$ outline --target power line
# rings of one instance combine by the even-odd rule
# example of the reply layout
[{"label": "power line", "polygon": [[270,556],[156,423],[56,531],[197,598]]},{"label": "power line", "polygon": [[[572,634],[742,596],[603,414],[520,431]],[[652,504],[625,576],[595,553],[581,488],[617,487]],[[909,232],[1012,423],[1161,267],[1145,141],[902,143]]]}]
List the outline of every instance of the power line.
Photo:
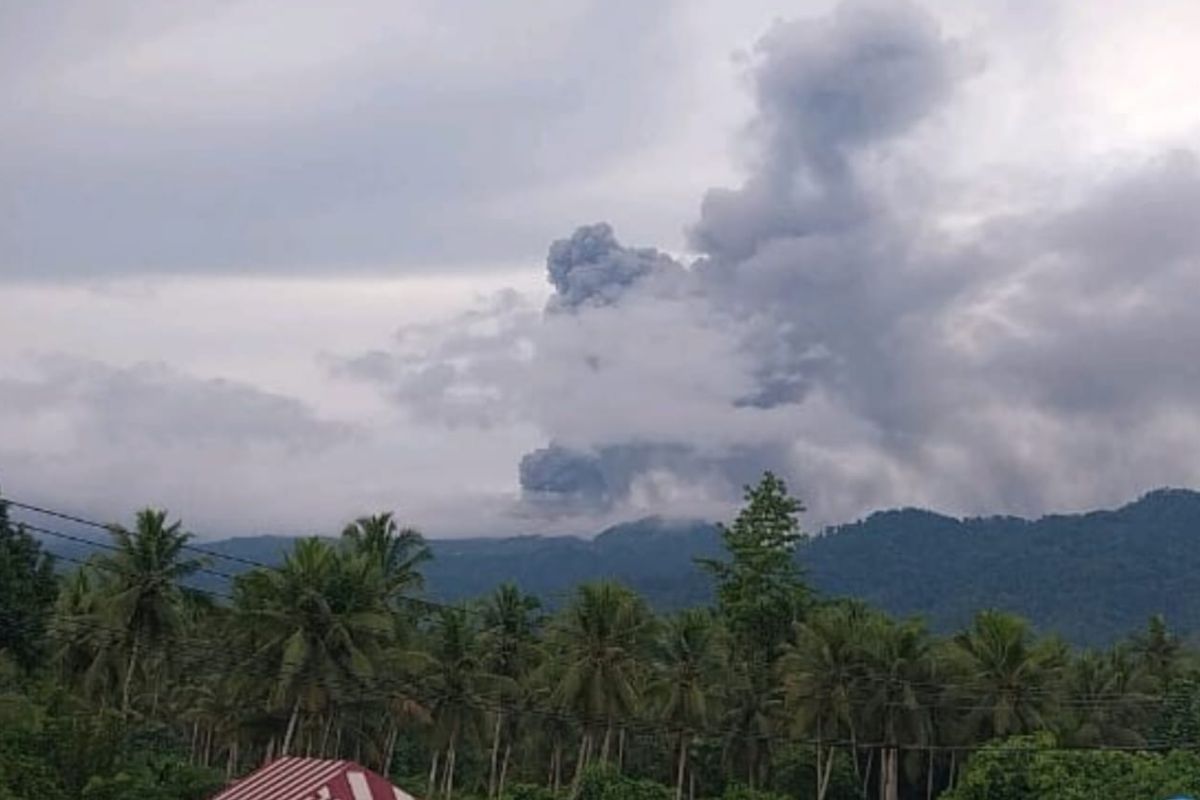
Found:
[{"label": "power line", "polygon": [[[992,687],[986,682],[910,680],[891,676],[857,675],[850,679],[850,684],[872,683],[907,690],[926,690],[941,693]],[[17,522],[32,531],[113,552],[120,552],[121,548],[111,543],[102,542],[23,522]],[[396,598],[407,605],[429,611],[439,612],[450,611],[478,614],[480,609],[467,605],[452,605],[410,596]],[[73,521],[82,522],[111,532],[113,527],[72,515],[1,498],[0,502]],[[1081,706],[1087,703],[1098,704],[1109,698],[1128,703],[1130,692],[1096,693],[1078,700],[1074,705]],[[1058,694],[1057,689],[1032,686],[1022,688],[1014,693],[1024,697],[1038,697]],[[235,599],[229,594],[194,586],[180,586],[191,592],[210,596],[215,599],[231,602]],[[197,570],[232,582],[238,576],[201,565]],[[64,554],[49,553],[63,560],[83,566],[96,566],[95,562],[86,562]],[[247,559],[237,559],[243,562],[254,564],[260,569],[275,570],[279,567]],[[207,554],[224,555],[199,548],[188,548]],[[902,704],[906,707],[922,707],[923,704]],[[860,693],[867,691],[858,686],[854,690]]]}]

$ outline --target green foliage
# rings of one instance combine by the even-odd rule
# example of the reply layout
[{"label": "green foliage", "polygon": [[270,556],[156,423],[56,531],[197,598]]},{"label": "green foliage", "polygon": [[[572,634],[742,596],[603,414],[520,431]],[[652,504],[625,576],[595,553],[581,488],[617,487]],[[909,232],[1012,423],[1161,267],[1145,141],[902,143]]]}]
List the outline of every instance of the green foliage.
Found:
[{"label": "green foliage", "polygon": [[750,788],[742,784],[737,784],[727,788],[720,800],[789,800],[789,796],[769,791],[759,790]]},{"label": "green foliage", "polygon": [[41,551],[40,545],[27,531],[10,523],[6,504],[0,499],[0,652],[25,669],[33,667],[43,655],[45,636],[49,613],[55,601],[57,590],[53,560]]},{"label": "green foliage", "polygon": [[720,535],[729,556],[729,561],[702,559],[699,563],[714,576],[719,610],[736,639],[769,659],[787,638],[809,597],[794,555],[797,544],[805,538],[800,529],[798,517],[804,510],[803,504],[789,495],[783,481],[768,471],[757,486],[746,488],[746,504],[731,526],[720,526]]},{"label": "green foliage", "polygon": [[649,780],[639,780],[624,775],[608,764],[597,764],[587,769],[583,775],[578,795],[578,800],[670,800],[672,796],[670,791],[666,786]]},{"label": "green foliage", "polygon": [[[933,631],[943,635],[968,625],[979,608],[997,608],[1025,617],[1037,631],[1054,631],[1074,645],[1105,646],[1141,627],[1152,614],[1165,613],[1176,632],[1200,632],[1200,595],[1192,588],[1200,568],[1200,547],[1195,532],[1200,525],[1200,492],[1158,491],[1120,509],[1048,516],[1035,520],[1007,517],[958,519],[918,509],[882,511],[801,542],[795,555],[814,591],[825,597],[854,597],[897,617],[922,616]],[[421,565],[430,599],[455,602],[483,597],[508,580],[525,592],[539,597],[554,611],[579,583],[614,579],[638,592],[654,610],[665,612],[710,604],[714,596],[711,576],[695,569],[695,559],[721,559],[725,551],[715,525],[649,518],[615,526],[588,540],[565,536],[429,540],[432,560]],[[282,537],[257,537],[220,541],[210,545],[234,556],[277,564],[295,540]],[[227,592],[228,586],[217,576],[196,575],[188,582]],[[56,541],[55,551],[85,559],[90,552]],[[237,564],[222,564],[221,571],[237,571]]]},{"label": "green foliage", "polygon": [[[770,787],[773,792],[791,799],[813,800],[816,796],[815,752],[812,746],[796,744],[782,748],[774,757]],[[849,754],[845,748],[839,748],[834,754],[834,762],[825,800],[861,800],[860,789]]]},{"label": "green foliage", "polygon": [[561,795],[555,794],[551,789],[535,784],[515,784],[505,789],[503,800],[561,800]]},{"label": "green foliage", "polygon": [[217,792],[224,783],[223,777],[215,770],[190,765],[177,759],[155,759],[132,765],[109,776],[98,776],[91,779],[83,789],[80,800],[205,800]]},{"label": "green foliage", "polygon": [[1200,754],[1181,750],[1165,754],[1141,752],[1066,750],[1057,748],[1052,737],[1042,735],[1003,741],[986,748],[973,756],[958,786],[944,796],[946,800],[1092,800],[1109,797],[1125,800],[1158,800],[1178,793],[1195,792],[1200,785]]},{"label": "green foliage", "polygon": [[[277,568],[260,568],[236,579],[233,605],[199,601],[181,582],[197,578],[198,563],[185,558],[186,535],[161,512],[142,512],[133,531],[113,530],[118,551],[63,579],[52,611],[47,647],[28,669],[0,657],[0,799],[141,800],[208,797],[221,782],[283,753],[354,759],[431,798],[467,800],[664,800],[693,795],[710,800],[891,800],[943,795],[954,800],[1126,797],[1193,789],[1200,780],[1197,756],[1187,750],[1200,736],[1197,655],[1158,618],[1128,641],[1106,650],[1074,651],[1011,613],[985,610],[954,636],[938,638],[920,620],[892,618],[857,601],[810,599],[795,563],[799,505],[769,473],[723,536],[729,559],[705,564],[717,586],[718,606],[656,617],[640,594],[612,581],[579,584],[550,615],[515,585],[505,585],[481,601],[426,613],[409,595],[420,585],[421,543],[386,515],[361,518],[338,540],[300,540]],[[1148,744],[1181,747],[1169,754],[1135,752]],[[1067,750],[1120,744],[1122,751]]]}]

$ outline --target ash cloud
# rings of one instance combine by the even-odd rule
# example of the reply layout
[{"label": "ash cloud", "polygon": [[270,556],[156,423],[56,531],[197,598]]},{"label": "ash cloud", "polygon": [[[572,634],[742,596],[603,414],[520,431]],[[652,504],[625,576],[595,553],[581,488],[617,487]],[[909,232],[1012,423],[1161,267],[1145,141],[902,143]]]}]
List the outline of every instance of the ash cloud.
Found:
[{"label": "ash cloud", "polygon": [[[938,181],[937,149],[913,147],[974,76],[966,46],[946,38],[927,14],[908,4],[849,2],[824,19],[776,24],[759,43],[753,69],[757,113],[749,133],[756,149],[741,186],[709,190],[689,234],[696,258],[683,264],[654,250],[622,246],[607,224],[588,226],[552,246],[546,267],[553,293],[542,314],[521,318],[527,357],[482,360],[423,400],[428,408],[468,386],[486,385],[495,405],[542,432],[547,444],[522,458],[518,474],[526,506],[549,514],[692,513],[705,503],[736,503],[741,485],[768,467],[787,476],[821,521],[842,521],[881,505],[931,505],[959,513],[1031,513],[1121,501],[1155,485],[1200,483],[1200,367],[1195,366],[1200,320],[1190,305],[1200,290],[1200,240],[1193,218],[1200,196],[1200,169],[1192,152],[1169,153],[1098,178],[1070,200],[1011,197],[1002,215],[962,205]],[[893,180],[898,172],[916,176],[915,185]],[[955,212],[970,222],[948,227]]]},{"label": "ash cloud", "polygon": [[551,245],[547,259],[548,278],[555,290],[549,302],[548,311],[574,310],[586,305],[595,306],[615,304],[624,292],[641,282],[659,280],[679,274],[680,266],[668,256],[650,248],[639,249],[622,247],[618,242],[609,224],[599,223],[578,228],[570,238],[556,241]]}]

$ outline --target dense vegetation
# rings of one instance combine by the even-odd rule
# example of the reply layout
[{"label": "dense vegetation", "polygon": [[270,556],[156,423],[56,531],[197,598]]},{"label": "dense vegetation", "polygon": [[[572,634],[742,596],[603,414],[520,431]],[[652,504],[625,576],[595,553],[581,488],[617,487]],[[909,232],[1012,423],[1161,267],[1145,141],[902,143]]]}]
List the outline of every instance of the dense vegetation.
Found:
[{"label": "dense vegetation", "polygon": [[143,510],[129,529],[113,527],[109,545],[75,570],[56,572],[35,538],[0,515],[0,799],[202,799],[225,781],[283,753],[353,758],[427,797],[504,797],[510,800],[679,798],[869,800],[933,797],[961,800],[1119,797],[1150,800],[1200,787],[1200,663],[1158,617],[1133,636],[1104,649],[1076,650],[1009,613],[983,609],[951,636],[936,636],[917,618],[896,619],[863,603],[815,593],[797,563],[802,506],[768,473],[732,524],[718,528],[720,548],[694,564],[697,576],[711,585],[712,604],[658,615],[640,594],[613,581],[582,582],[550,609],[515,585],[502,585],[481,599],[445,607],[421,599],[424,574],[432,565],[426,541],[385,514],[356,520],[336,539],[298,539],[277,566],[261,566],[232,577],[227,595],[196,591],[200,578],[227,571],[161,511]]},{"label": "dense vegetation", "polygon": [[[946,634],[965,627],[981,607],[1011,611],[1029,620],[1038,631],[1051,631],[1078,645],[1109,645],[1160,613],[1182,634],[1200,633],[1200,595],[1191,588],[1200,569],[1200,492],[1160,489],[1116,510],[1047,516],[1034,520],[1011,517],[960,519],[914,509],[878,512],[859,522],[832,528],[799,544],[795,553],[813,589],[822,595],[856,597],[894,616],[921,615],[935,632]],[[612,527],[589,540],[570,536],[531,536],[497,539],[434,539],[427,543],[434,559],[424,566],[425,597],[450,603],[484,596],[506,581],[540,598],[548,609],[559,609],[578,583],[615,579],[642,595],[653,609],[664,613],[713,602],[713,582],[695,567],[695,560],[718,557],[723,550],[718,528],[708,523],[649,518]],[[252,537],[211,542],[206,547],[222,554],[277,565],[295,541],[286,537]],[[192,582],[211,590],[229,591],[228,579],[202,572]],[[54,540],[54,551],[86,559],[88,547]],[[222,561],[222,572],[239,572],[246,565]]]}]

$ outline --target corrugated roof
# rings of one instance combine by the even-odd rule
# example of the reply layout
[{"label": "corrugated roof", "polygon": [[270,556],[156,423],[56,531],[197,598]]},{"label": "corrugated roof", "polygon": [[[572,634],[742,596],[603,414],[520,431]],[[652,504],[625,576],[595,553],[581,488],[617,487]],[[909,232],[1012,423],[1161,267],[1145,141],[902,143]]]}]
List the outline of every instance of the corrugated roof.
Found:
[{"label": "corrugated roof", "polygon": [[290,757],[284,757],[276,760],[231,785],[215,796],[212,800],[417,800],[375,773],[349,761]]}]

